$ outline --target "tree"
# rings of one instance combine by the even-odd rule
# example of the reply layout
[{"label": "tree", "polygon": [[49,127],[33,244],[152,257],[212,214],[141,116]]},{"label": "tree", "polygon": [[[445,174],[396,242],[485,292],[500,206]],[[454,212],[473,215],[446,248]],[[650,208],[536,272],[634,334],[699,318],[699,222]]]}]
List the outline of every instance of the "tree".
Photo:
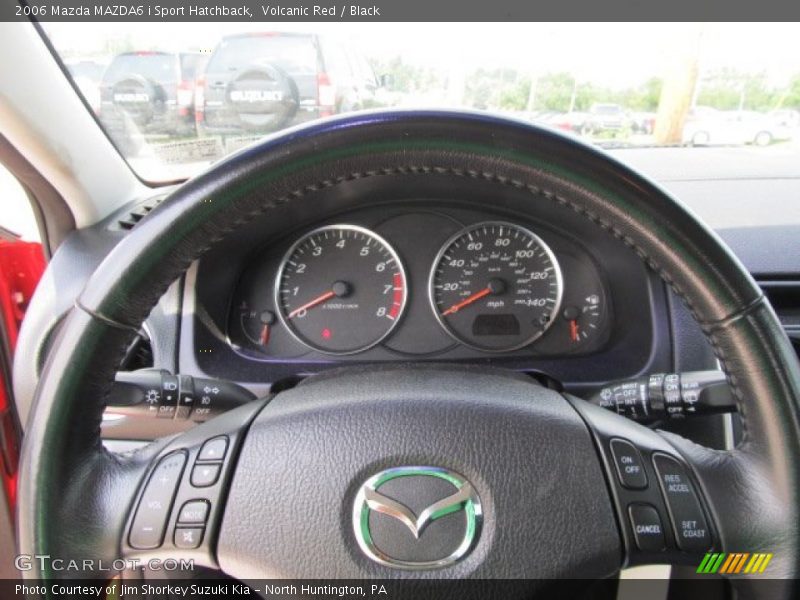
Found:
[{"label": "tree", "polygon": [[521,111],[526,109],[527,105],[529,92],[531,84],[531,79],[527,77],[520,77],[512,84],[506,86],[500,91],[499,98],[499,108],[507,110],[512,110]]},{"label": "tree", "polygon": [[768,86],[766,74],[762,72],[758,73],[743,72],[730,68],[726,68],[705,75],[700,82],[697,100],[698,105],[709,106],[722,110],[736,110],[741,109],[767,111],[774,109],[781,103],[782,94],[780,90]]},{"label": "tree", "polygon": [[567,72],[546,73],[538,79],[536,100],[534,108],[540,110],[566,112],[569,110],[573,91],[576,85],[576,80],[574,76]]},{"label": "tree", "polygon": [[800,110],[800,73],[796,73],[790,80],[788,84],[781,94],[775,107],[777,109],[784,108]]},{"label": "tree", "polygon": [[386,75],[392,82],[392,88],[396,91],[407,93],[426,91],[442,86],[442,79],[433,69],[406,64],[401,57],[395,57],[386,62],[378,60],[370,61],[374,72],[379,75]]},{"label": "tree", "polygon": [[479,68],[467,76],[464,102],[468,106],[482,109],[525,110],[530,86],[530,79],[522,76],[516,69],[487,69]]},{"label": "tree", "polygon": [[636,88],[630,90],[625,94],[627,97],[625,104],[629,109],[646,112],[654,112],[657,110],[663,86],[663,79],[656,77],[652,77]]},{"label": "tree", "polygon": [[691,33],[687,43],[679,47],[678,51],[671,57],[671,63],[661,88],[653,136],[657,144],[673,144],[682,142],[684,125],[690,110],[697,83],[699,67],[699,48],[700,34]]},{"label": "tree", "polygon": [[110,56],[114,56],[121,53],[144,49],[146,50],[151,48],[136,47],[131,32],[128,32],[124,35],[106,38],[105,40],[103,53]]}]

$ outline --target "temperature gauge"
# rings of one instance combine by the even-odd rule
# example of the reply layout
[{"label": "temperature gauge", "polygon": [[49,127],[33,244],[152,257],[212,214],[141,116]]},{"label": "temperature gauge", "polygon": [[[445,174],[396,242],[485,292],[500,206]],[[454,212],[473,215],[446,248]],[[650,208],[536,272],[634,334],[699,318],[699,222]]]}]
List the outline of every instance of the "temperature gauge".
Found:
[{"label": "temperature gauge", "polygon": [[254,345],[261,348],[266,348],[271,338],[273,327],[277,321],[277,317],[274,312],[267,310],[260,311],[250,309],[243,305],[240,314],[240,322],[241,330],[249,341]]}]

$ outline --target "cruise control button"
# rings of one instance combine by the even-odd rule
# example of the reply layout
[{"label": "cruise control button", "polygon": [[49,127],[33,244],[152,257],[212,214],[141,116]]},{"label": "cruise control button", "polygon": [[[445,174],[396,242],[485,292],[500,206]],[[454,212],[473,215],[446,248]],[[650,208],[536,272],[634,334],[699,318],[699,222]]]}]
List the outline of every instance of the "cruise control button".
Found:
[{"label": "cruise control button", "polygon": [[669,456],[658,454],[653,459],[659,479],[659,483],[666,501],[678,547],[682,550],[692,552],[704,552],[711,547],[711,534],[696,491],[685,468],[677,461]]},{"label": "cruise control button", "polygon": [[179,512],[178,523],[183,524],[205,524],[208,515],[209,507],[208,501],[204,500],[193,500],[185,503]]},{"label": "cruise control button", "polygon": [[175,529],[174,539],[174,543],[177,548],[184,549],[194,549],[199,547],[202,542],[204,532],[204,528],[200,527],[185,528],[181,527]]},{"label": "cruise control button", "polygon": [[216,483],[218,477],[220,472],[220,464],[198,464],[193,467],[191,475],[191,484],[195,487],[208,487]]},{"label": "cruise control button", "polygon": [[658,552],[666,548],[664,533],[662,526],[661,520],[657,511],[653,506],[646,504],[633,504],[629,506],[629,516],[636,544],[640,550],[648,552]]},{"label": "cruise control button", "polygon": [[174,499],[186,462],[186,456],[182,451],[162,458],[151,475],[140,501],[131,528],[129,539],[131,547],[139,549],[154,549],[161,546],[167,522]]},{"label": "cruise control button", "polygon": [[225,436],[221,436],[209,440],[204,443],[197,458],[198,461],[216,461],[224,459],[228,444],[228,438]]},{"label": "cruise control button", "polygon": [[620,483],[625,487],[631,489],[645,489],[647,486],[647,478],[640,453],[631,442],[621,439],[612,439],[610,445]]}]

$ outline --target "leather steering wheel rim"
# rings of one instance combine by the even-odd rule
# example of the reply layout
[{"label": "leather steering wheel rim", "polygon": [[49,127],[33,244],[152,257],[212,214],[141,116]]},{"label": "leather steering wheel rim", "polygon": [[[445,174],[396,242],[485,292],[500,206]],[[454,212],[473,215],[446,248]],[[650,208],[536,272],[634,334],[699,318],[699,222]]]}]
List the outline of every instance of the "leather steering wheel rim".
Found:
[{"label": "leather steering wheel rim", "polygon": [[[123,350],[167,287],[213,244],[253,217],[314,200],[316,191],[361,179],[442,176],[486,181],[529,193],[532,202],[553,202],[568,206],[629,246],[681,296],[709,339],[735,393],[743,425],[743,440],[733,451],[713,451],[673,435],[663,435],[691,465],[709,502],[723,550],[774,553],[771,573],[776,577],[798,577],[800,484],[800,367],[778,320],[752,278],[718,238],[664,190],[603,153],[563,135],[520,123],[470,112],[376,112],[349,116],[292,129],[231,157],[181,187],[113,250],[90,280],[58,336],[43,372],[25,439],[20,474],[18,518],[19,548],[23,554],[88,555],[111,559],[117,555],[126,516],[109,510],[110,505],[131,503],[131,489],[139,486],[149,463],[164,442],[128,456],[112,455],[103,449],[99,433],[103,410]],[[35,568],[26,575],[46,578],[54,574]]]}]

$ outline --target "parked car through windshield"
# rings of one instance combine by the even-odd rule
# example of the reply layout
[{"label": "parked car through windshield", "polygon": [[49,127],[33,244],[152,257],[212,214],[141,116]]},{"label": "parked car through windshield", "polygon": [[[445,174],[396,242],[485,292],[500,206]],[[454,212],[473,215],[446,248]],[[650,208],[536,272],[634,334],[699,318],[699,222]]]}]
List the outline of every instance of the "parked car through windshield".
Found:
[{"label": "parked car through windshield", "polygon": [[100,120],[114,140],[125,147],[129,147],[135,133],[173,135],[191,135],[195,133],[194,114],[195,81],[198,67],[202,61],[201,54],[188,52],[174,53],[146,51],[120,53],[112,60],[103,77],[101,87]]},{"label": "parked car through windshield", "polygon": [[200,79],[196,101],[197,126],[199,134],[257,134],[269,133],[287,126],[330,115],[370,107],[377,85],[375,76],[365,59],[341,45],[316,35],[289,33],[251,33],[227,36],[218,44],[211,55],[204,76]]},{"label": "parked car through windshield", "polygon": [[[446,29],[418,30],[413,43],[379,26],[348,31],[306,24],[222,24],[215,28],[131,29],[119,40],[100,31],[78,38],[73,27],[45,23],[81,92],[118,149],[147,180],[167,180],[184,177],[269,134],[310,121],[369,108],[466,108],[500,114],[566,131],[604,147],[748,146],[761,148],[797,143],[800,124],[800,75],[774,57],[784,33],[764,37],[757,46],[767,70],[755,70],[741,61],[741,42],[738,32],[716,26],[680,27],[676,38],[661,38],[658,29],[646,28],[612,44],[606,34],[578,26],[584,39],[598,41],[590,55],[580,54],[546,28],[533,37],[515,25],[502,35],[482,30],[480,44],[470,43],[474,35],[460,36]],[[641,49],[622,70],[614,68],[615,56],[633,44]],[[102,81],[94,84],[84,73],[87,64],[101,65]],[[516,52],[493,52],[510,44],[518,48]],[[721,43],[726,50],[710,52]]]}]

